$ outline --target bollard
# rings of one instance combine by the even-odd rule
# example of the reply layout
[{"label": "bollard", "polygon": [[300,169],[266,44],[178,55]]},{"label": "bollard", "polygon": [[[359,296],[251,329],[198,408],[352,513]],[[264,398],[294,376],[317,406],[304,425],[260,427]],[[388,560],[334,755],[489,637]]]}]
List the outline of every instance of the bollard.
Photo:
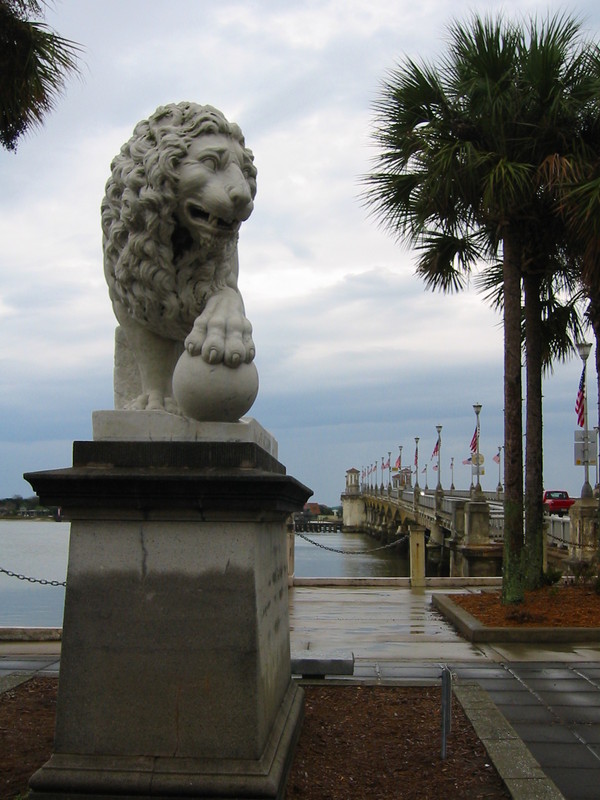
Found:
[{"label": "bollard", "polygon": [[451,731],[451,725],[452,689],[452,672],[447,666],[443,666],[441,675],[442,687],[442,705],[441,722],[442,732],[441,759],[445,761],[447,746],[447,738]]}]

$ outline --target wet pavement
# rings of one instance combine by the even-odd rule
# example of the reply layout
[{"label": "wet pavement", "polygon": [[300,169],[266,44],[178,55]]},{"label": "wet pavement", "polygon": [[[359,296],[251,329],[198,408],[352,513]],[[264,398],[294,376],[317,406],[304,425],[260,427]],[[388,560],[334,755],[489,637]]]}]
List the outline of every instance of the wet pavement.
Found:
[{"label": "wet pavement", "polygon": [[[439,679],[442,665],[448,666],[456,677],[456,687],[479,687],[473,706],[483,708],[486,703],[508,723],[506,731],[487,742],[481,730],[500,727],[487,709],[478,732],[489,750],[493,746],[517,772],[507,784],[515,797],[531,800],[565,797],[569,800],[588,800],[600,798],[600,643],[533,644],[471,643],[463,639],[431,605],[431,590],[419,591],[401,588],[301,587],[290,589],[290,630],[292,654],[297,657],[310,655],[339,656],[354,653],[355,665],[353,680],[410,685]],[[28,674],[58,675],[60,655],[60,642],[0,642],[0,689]],[[519,775],[513,748],[518,736],[541,768],[542,781],[536,779],[536,765],[526,778]]]}]

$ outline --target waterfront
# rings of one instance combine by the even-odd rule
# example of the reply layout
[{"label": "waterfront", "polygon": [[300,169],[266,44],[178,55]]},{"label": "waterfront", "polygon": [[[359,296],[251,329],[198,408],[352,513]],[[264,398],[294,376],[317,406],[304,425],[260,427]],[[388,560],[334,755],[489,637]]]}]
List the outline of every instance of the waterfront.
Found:
[{"label": "waterfront", "polygon": [[[66,573],[70,524],[35,520],[29,521],[1,520],[0,525],[0,568],[29,577],[51,581],[64,581]],[[62,622],[65,589],[61,587],[43,585],[22,580],[0,573],[0,627],[61,627]]]},{"label": "waterfront", "polygon": [[[380,543],[365,534],[323,533],[305,534],[315,545],[296,535],[295,575],[299,577],[404,577],[408,575],[408,557],[398,555],[391,549],[379,549]],[[0,525],[0,568],[32,578],[63,582],[66,577],[70,524],[47,521],[19,521],[1,520]],[[0,627],[62,627],[65,588],[33,583],[0,573]]]},{"label": "waterfront", "polygon": [[[380,549],[382,544],[366,534],[334,532],[321,533],[303,533],[311,542],[297,535],[295,541],[295,577],[324,577],[347,578],[383,577],[407,577],[409,573],[408,554],[399,555],[395,548]],[[344,553],[332,552],[343,549]]]}]

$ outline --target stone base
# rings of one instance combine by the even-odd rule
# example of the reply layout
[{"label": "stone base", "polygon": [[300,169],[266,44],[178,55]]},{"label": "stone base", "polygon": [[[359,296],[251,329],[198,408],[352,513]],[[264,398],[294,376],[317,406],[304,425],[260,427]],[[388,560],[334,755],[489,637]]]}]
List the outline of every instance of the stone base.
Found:
[{"label": "stone base", "polygon": [[303,690],[295,684],[290,684],[264,751],[259,759],[216,759],[138,756],[112,756],[65,754],[55,754],[30,780],[30,799],[58,800],[66,797],[90,800],[103,800],[118,797],[122,800],[155,800],[159,798],[191,797],[212,798],[258,798],[284,800],[286,783],[296,743],[300,733],[303,714]]},{"label": "stone base", "polygon": [[499,542],[486,545],[465,545],[451,546],[451,562],[450,573],[451,577],[496,577],[502,575],[503,546]]},{"label": "stone base", "polygon": [[291,680],[287,582],[287,518],[307,501],[310,491],[285,473],[284,466],[253,442],[137,441],[75,442],[73,468],[26,475],[43,504],[60,505],[71,526],[55,741],[52,758],[30,781],[35,797],[76,798],[281,798],[302,718],[302,694]]},{"label": "stone base", "polygon": [[277,440],[253,418],[246,417],[236,422],[199,422],[188,417],[173,414],[163,411],[102,410],[93,412],[92,416],[93,436],[94,441],[157,442],[179,441],[212,443],[227,442],[255,443],[275,459],[278,455],[278,447]]}]

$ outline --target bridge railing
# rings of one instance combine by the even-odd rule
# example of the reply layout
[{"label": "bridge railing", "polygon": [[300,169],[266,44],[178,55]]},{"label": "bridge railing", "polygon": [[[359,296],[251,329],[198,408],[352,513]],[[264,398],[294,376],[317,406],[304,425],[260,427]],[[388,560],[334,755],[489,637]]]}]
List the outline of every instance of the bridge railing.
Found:
[{"label": "bridge railing", "polygon": [[548,525],[547,532],[547,540],[549,544],[565,549],[569,549],[571,545],[571,526],[569,517],[560,517],[553,515],[547,515],[545,519]]}]

